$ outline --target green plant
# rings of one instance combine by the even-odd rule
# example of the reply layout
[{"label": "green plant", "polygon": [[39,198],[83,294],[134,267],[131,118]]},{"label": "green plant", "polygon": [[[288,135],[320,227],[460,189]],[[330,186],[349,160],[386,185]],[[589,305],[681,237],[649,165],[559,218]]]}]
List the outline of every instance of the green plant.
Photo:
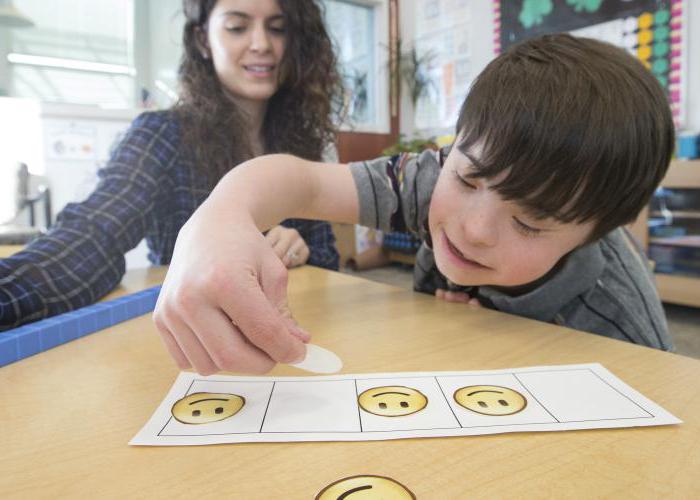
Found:
[{"label": "green plant", "polygon": [[397,143],[383,150],[381,155],[388,156],[394,156],[402,153],[411,152],[418,153],[428,149],[438,150],[438,147],[433,138],[428,138],[428,139],[417,137],[407,141],[404,139],[405,135],[401,134]]},{"label": "green plant", "polygon": [[432,86],[433,89],[435,85],[429,74],[429,69],[435,58],[435,52],[430,50],[419,56],[418,52],[414,46],[408,50],[404,50],[402,40],[399,38],[396,42],[396,53],[399,55],[393,60],[390,59],[388,67],[393,88],[399,79],[403,81],[409,89],[412,104],[415,108],[420,98],[424,96]]},{"label": "green plant", "polygon": [[[414,46],[406,53],[399,52],[399,69],[401,76],[408,87],[410,91],[411,102],[415,108],[419,99],[424,96],[431,87],[434,87],[434,83],[431,78],[428,70],[435,57],[434,51],[430,50],[420,56]],[[399,51],[401,48],[401,40],[399,40]]]}]

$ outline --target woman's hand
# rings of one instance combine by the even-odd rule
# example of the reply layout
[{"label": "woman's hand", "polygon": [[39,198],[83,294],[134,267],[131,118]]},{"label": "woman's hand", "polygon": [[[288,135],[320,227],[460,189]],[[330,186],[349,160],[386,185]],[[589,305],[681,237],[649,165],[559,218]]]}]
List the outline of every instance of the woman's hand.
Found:
[{"label": "woman's hand", "polygon": [[288,269],[304,265],[307,262],[310,255],[310,250],[301,236],[296,229],[279,226],[274,226],[266,235],[266,239],[272,247],[275,253]]},{"label": "woman's hand", "polygon": [[178,236],[172,261],[160,294],[153,317],[164,343],[180,369],[193,368],[204,376],[221,370],[263,374],[273,368],[276,362],[293,363],[305,358],[305,345],[311,337],[296,324],[287,306],[287,270],[250,217],[243,212],[233,215],[205,202],[185,225]]},{"label": "woman's hand", "polygon": [[[201,374],[211,374],[220,370],[253,373],[267,373],[277,362],[294,363],[304,360],[309,335],[296,324],[287,305],[287,269],[260,231],[272,227],[289,218],[318,219],[349,223],[358,223],[359,208],[356,188],[348,165],[323,165],[287,155],[272,155],[259,157],[239,165],[221,179],[210,195],[181,229],[176,242],[169,270],[159,296],[153,318],[167,348],[181,369],[192,367]],[[285,252],[299,252],[300,264],[309,258],[295,237]]]},{"label": "woman's hand", "polygon": [[450,302],[462,303],[474,306],[481,306],[480,302],[476,297],[472,297],[466,293],[462,292],[457,292],[446,290],[440,289],[436,289],[435,296],[440,299]]}]

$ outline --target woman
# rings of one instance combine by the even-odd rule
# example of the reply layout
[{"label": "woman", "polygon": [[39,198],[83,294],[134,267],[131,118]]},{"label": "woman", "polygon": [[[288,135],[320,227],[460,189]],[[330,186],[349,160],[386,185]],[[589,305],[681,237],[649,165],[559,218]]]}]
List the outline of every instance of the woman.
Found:
[{"label": "woman", "polygon": [[[181,100],[170,110],[143,114],[135,120],[106,167],[99,172],[100,184],[86,201],[66,206],[51,232],[35,241],[20,253],[0,261],[0,330],[90,304],[116,287],[125,272],[124,254],[146,237],[152,264],[169,264],[178,231],[226,172],[245,160],[264,153],[288,152],[310,159],[320,159],[324,148],[333,141],[332,108],[339,88],[333,51],[318,7],[313,0],[185,0],[184,54],[180,66]],[[268,232],[266,237],[285,266],[292,267],[307,263],[333,269],[338,268],[338,258],[329,224],[323,222],[290,220]]]}]

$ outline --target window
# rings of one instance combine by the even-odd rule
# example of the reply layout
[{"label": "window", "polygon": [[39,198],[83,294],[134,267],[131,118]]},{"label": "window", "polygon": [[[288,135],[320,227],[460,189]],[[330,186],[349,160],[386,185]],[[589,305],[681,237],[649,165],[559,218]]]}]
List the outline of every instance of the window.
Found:
[{"label": "window", "polygon": [[388,5],[386,0],[324,0],[326,19],[330,36],[334,41],[346,90],[346,101],[350,126],[355,130],[379,132],[389,132],[388,108],[389,104],[388,87]]},{"label": "window", "polygon": [[63,0],[59,2],[47,2],[43,0],[14,0],[15,6],[36,24],[31,28],[15,29],[11,31],[7,59],[10,71],[9,80],[10,95],[62,103],[89,104],[100,103],[103,107],[120,108],[132,108],[135,104],[135,71],[133,61],[133,0]]},{"label": "window", "polygon": [[[179,60],[182,17],[180,0],[158,0],[144,5],[136,0],[13,0],[16,7],[34,22],[35,27],[8,30],[8,44],[0,44],[0,54],[5,60],[6,75],[0,74],[0,88],[7,88],[9,96],[31,98],[46,102],[99,105],[108,108],[134,108],[142,97],[136,94],[139,85],[149,87],[151,97],[158,105],[169,106],[175,98],[177,64]],[[323,0],[329,33],[335,44],[346,89],[345,99],[349,112],[348,124],[354,131],[389,132],[388,0]],[[135,33],[134,24],[149,30],[149,34]]]}]

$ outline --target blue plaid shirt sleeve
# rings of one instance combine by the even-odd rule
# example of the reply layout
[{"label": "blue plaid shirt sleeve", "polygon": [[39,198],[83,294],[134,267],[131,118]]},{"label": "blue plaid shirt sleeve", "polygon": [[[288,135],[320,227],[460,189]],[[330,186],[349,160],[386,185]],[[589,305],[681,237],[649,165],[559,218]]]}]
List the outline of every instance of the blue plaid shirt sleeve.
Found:
[{"label": "blue plaid shirt sleeve", "polygon": [[[178,230],[210,192],[195,182],[190,161],[182,154],[177,121],[170,112],[143,113],[135,120],[106,167],[99,172],[100,182],[95,191],[83,202],[70,204],[59,214],[57,223],[49,233],[32,242],[26,249],[6,259],[0,259],[0,331],[91,304],[117,286],[125,271],[125,253],[136,246],[145,236],[149,236],[150,260],[160,264],[169,264]],[[285,227],[296,228],[310,249],[309,264],[336,270],[339,260],[332,231],[327,222],[291,219],[284,222]]]},{"label": "blue plaid shirt sleeve", "polygon": [[292,219],[281,222],[283,226],[296,229],[300,234],[309,248],[310,254],[308,264],[332,270],[338,270],[339,266],[339,256],[335,244],[335,237],[329,223],[315,220],[309,220]]},{"label": "blue plaid shirt sleeve", "polygon": [[166,164],[173,159],[176,149],[170,141],[173,134],[166,130],[171,124],[156,115],[143,115],[135,120],[105,168],[99,172],[100,182],[95,191],[83,202],[70,204],[59,214],[56,224],[51,231],[34,241],[22,251],[6,259],[0,259],[0,330],[9,328],[91,304],[110,291],[119,283],[125,271],[124,254],[139,243],[146,231],[148,217],[153,207]]}]

